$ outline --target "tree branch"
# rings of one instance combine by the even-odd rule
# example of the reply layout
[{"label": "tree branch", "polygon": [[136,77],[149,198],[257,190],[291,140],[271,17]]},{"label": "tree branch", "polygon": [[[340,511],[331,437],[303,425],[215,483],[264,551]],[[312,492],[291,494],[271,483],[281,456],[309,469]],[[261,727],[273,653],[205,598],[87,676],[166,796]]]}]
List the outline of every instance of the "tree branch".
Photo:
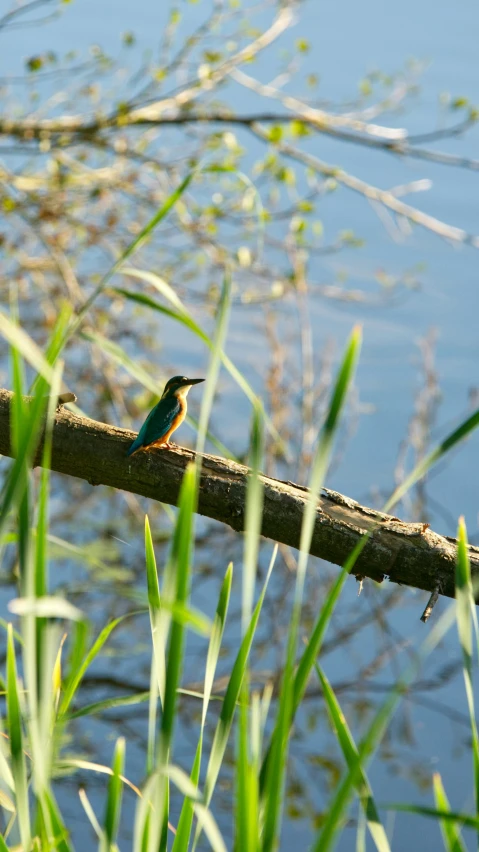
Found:
[{"label": "tree branch", "polygon": [[[69,144],[76,144],[85,140],[97,144],[105,144],[105,138],[100,136],[103,131],[114,130],[125,126],[140,127],[162,127],[201,124],[224,124],[249,128],[258,124],[286,125],[296,121],[302,123],[318,134],[327,135],[341,141],[371,148],[400,157],[414,158],[474,171],[479,171],[479,160],[445,152],[417,147],[425,141],[433,142],[443,138],[452,138],[463,134],[477,123],[477,119],[468,117],[456,125],[416,136],[406,136],[398,140],[364,135],[353,130],[344,129],[332,123],[320,123],[315,119],[301,113],[291,113],[264,111],[239,115],[224,109],[216,110],[208,108],[198,112],[186,110],[175,115],[160,116],[153,118],[142,116],[131,117],[131,111],[90,121],[82,116],[61,116],[53,119],[11,118],[0,115],[0,136],[11,137],[28,141],[37,141],[70,134]],[[63,138],[61,146],[66,147],[66,142]],[[8,77],[4,82],[12,83]],[[150,158],[143,156],[145,162]],[[36,149],[27,149],[33,153]]]},{"label": "tree branch", "polygon": [[[363,534],[374,530],[355,568],[356,575],[380,582],[387,577],[393,582],[433,592],[439,588],[444,596],[453,597],[456,553],[456,540],[439,535],[421,524],[407,523],[364,506],[334,491],[324,490],[319,502],[310,553],[341,566]],[[57,411],[53,433],[52,470],[83,479],[94,485],[106,485],[173,505],[177,504],[180,486],[187,464],[195,458],[195,453],[185,448],[165,449],[141,453],[131,458],[126,458],[126,450],[135,436],[133,432],[77,416],[63,408]],[[200,484],[198,513],[219,521],[238,531],[244,530],[244,514],[248,467],[218,457],[204,454]],[[294,547],[298,547],[304,509],[308,500],[308,489],[290,482],[285,482],[263,476],[264,492],[262,535]],[[10,405],[13,393],[0,388],[0,453],[11,457],[10,436]],[[479,548],[469,546],[472,574],[479,574]]]}]

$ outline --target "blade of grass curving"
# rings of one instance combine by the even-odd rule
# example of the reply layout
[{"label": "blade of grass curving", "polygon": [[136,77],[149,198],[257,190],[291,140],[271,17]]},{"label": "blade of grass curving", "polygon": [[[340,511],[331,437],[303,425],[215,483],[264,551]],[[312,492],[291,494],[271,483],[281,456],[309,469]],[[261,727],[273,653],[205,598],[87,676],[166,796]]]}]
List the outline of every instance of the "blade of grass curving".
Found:
[{"label": "blade of grass curving", "polygon": [[45,596],[41,598],[32,597],[26,598],[16,598],[11,600],[8,604],[9,611],[19,616],[34,615],[38,617],[53,618],[61,618],[71,620],[81,620],[84,614],[76,607],[65,599],[55,596]]},{"label": "blade of grass curving", "polygon": [[149,371],[142,367],[138,361],[128,355],[120,345],[110,340],[97,332],[91,331],[82,331],[79,336],[84,340],[88,341],[95,344],[116,363],[121,366],[142,385],[158,397],[160,388],[154,378]]},{"label": "blade of grass curving", "polygon": [[[178,308],[178,298],[176,294],[173,303],[176,309],[170,309],[148,296],[120,288],[113,288],[114,292],[133,302],[157,311],[173,319],[182,324],[195,334],[211,350],[214,344],[210,338],[195,321],[181,302],[181,309]],[[222,350],[221,360],[225,368],[252,404],[257,400],[256,395],[244,376],[227,355]],[[267,429],[283,452],[287,450],[285,442],[278,432],[263,407],[262,412]],[[145,275],[139,270],[128,270],[128,274],[141,279]],[[171,288],[168,284],[167,288],[159,288],[166,299],[170,299]]]},{"label": "blade of grass curving", "polygon": [[[466,848],[462,840],[459,825],[455,824],[449,820],[441,819],[440,824],[445,849],[449,852],[466,852]],[[436,807],[440,811],[450,811],[450,805],[439,773],[433,773],[433,787]]]},{"label": "blade of grass curving", "polygon": [[18,687],[18,682],[14,643],[12,630],[10,624],[7,636],[7,713],[12,773],[15,790],[15,797],[20,835],[23,848],[29,850],[31,838],[30,815],[28,796],[26,766],[23,742],[22,722]]},{"label": "blade of grass curving", "polygon": [[[321,684],[328,709],[333,729],[336,734],[346,762],[351,769],[358,759],[358,751],[345,717],[341,709],[340,705],[326,676],[316,662],[315,669]],[[357,792],[367,821],[367,825],[378,852],[390,852],[390,846],[375,803],[372,790],[365,772],[360,769],[356,785]]]},{"label": "blade of grass curving", "polygon": [[164,706],[165,678],[166,674],[165,647],[159,623],[161,608],[160,594],[157,567],[148,515],[145,515],[145,549],[148,599],[153,649],[153,660],[155,668],[158,689],[162,706]]},{"label": "blade of grass curving", "polygon": [[114,846],[120,819],[123,787],[122,776],[125,758],[125,739],[121,736],[116,743],[112,764],[112,774],[109,781],[103,831],[105,840],[104,852],[109,852]]},{"label": "blade of grass curving", "polygon": [[474,598],[468,549],[467,533],[464,518],[460,517],[458,528],[458,543],[456,567],[456,599],[457,629],[463,657],[463,671],[466,695],[470,719],[473,765],[473,771],[476,813],[479,813],[479,742],[475,711],[473,680],[473,657],[472,622],[476,604]]},{"label": "blade of grass curving", "polygon": [[[72,314],[72,308],[71,304],[67,302],[62,304],[45,350],[44,357],[47,362],[53,369],[62,350],[65,333]],[[30,393],[33,396],[36,392],[38,384],[45,381],[45,377],[38,373],[31,386]],[[59,396],[57,392],[55,399]],[[50,381],[53,381],[53,374]],[[49,391],[53,396],[53,391]]]},{"label": "blade of grass curving", "polygon": [[60,704],[59,713],[60,716],[66,716],[68,708],[88,668],[99,653],[108,639],[114,629],[127,618],[138,615],[138,612],[131,612],[117,618],[112,621],[104,627],[82,661],[78,661],[77,665],[72,667],[69,676],[64,685],[63,697]]},{"label": "blade of grass curving", "polygon": [[456,824],[477,830],[479,827],[479,818],[475,815],[465,814],[460,812],[404,803],[388,803],[383,806],[385,809],[396,812],[404,812],[429,817],[435,820],[442,820],[451,824]]},{"label": "blade of grass curving", "polygon": [[188,627],[194,632],[201,636],[209,637],[212,626],[211,622],[207,616],[195,608],[191,607],[176,602],[172,603],[162,600],[161,609],[170,613],[173,620],[184,626]]},{"label": "blade of grass curving", "polygon": [[27,363],[49,383],[52,377],[52,368],[44,356],[39,348],[32,339],[21,327],[0,311],[0,334],[9,342],[11,346],[19,351]]},{"label": "blade of grass curving", "polygon": [[204,803],[204,796],[202,797],[196,785],[193,784],[187,774],[177,766],[169,764],[164,771],[167,776],[181,792],[186,797],[192,801],[193,807],[198,819],[201,819],[205,833],[212,849],[216,852],[227,852],[227,849],[212,813]]},{"label": "blade of grass curving", "polygon": [[[194,786],[198,787],[201,767],[204,731],[209,703],[222,641],[229,604],[233,573],[233,564],[229,563],[221,588],[210,638],[206,661],[201,723],[199,739],[190,778]],[[191,832],[194,811],[193,804],[189,798],[185,798],[182,808],[173,845],[172,852],[180,852],[188,848]]]},{"label": "blade of grass curving", "polygon": [[337,834],[344,822],[346,809],[353,791],[362,773],[366,773],[366,767],[380,743],[390,719],[403,695],[424,662],[450,629],[455,619],[454,607],[450,606],[432,628],[412,662],[393,687],[390,694],[376,712],[358,748],[357,758],[350,765],[347,772],[328,805],[324,822],[316,837],[312,847],[312,852],[327,852],[333,848]]},{"label": "blade of grass curving", "polygon": [[316,517],[318,497],[323,486],[331,455],[334,440],[349,387],[353,378],[361,343],[361,330],[357,325],[351,333],[335,383],[326,419],[321,431],[313,463],[309,489],[309,498],[304,511],[300,540],[300,549],[291,622],[288,638],[285,666],[282,679],[278,712],[265,774],[263,803],[264,817],[263,852],[272,852],[277,843],[283,794],[284,776],[288,751],[289,733],[294,707],[291,685],[294,675],[294,667],[305,577]]},{"label": "blade of grass curving", "polygon": [[94,302],[103,291],[114,275],[129,258],[142,246],[158,225],[162,222],[184,193],[191,182],[196,172],[201,170],[197,169],[188,173],[180,184],[163,203],[155,214],[110,268],[103,276],[98,285],[87,299],[67,330],[62,346],[66,343],[67,339],[76,333],[84,318]]},{"label": "blade of grass curving", "polygon": [[383,508],[382,512],[389,512],[402,498],[414,484],[425,476],[429,469],[458,444],[474,431],[479,425],[479,409],[478,409],[467,418],[436,447],[424,458],[395,490]]},{"label": "blade of grass curving", "polygon": [[91,825],[101,844],[105,839],[99,822],[96,816],[92,806],[84,789],[79,789],[79,795],[80,801],[87,817]]},{"label": "blade of grass curving", "polygon": [[[204,805],[209,806],[214,790],[223,759],[234,718],[237,703],[239,698],[252,644],[257,627],[267,588],[277,554],[278,545],[275,545],[266,576],[264,584],[247,630],[244,635],[232,669],[226,690],[219,719],[216,727],[206,772],[204,791]],[[202,830],[201,822],[199,818],[193,844],[193,850],[196,849]]]},{"label": "blade of grass curving", "polygon": [[98,715],[110,709],[121,707],[133,706],[139,704],[148,702],[150,695],[150,691],[146,691],[130,695],[118,696],[98,701],[84,706],[68,714],[66,718],[68,721],[85,716],[92,715]]}]

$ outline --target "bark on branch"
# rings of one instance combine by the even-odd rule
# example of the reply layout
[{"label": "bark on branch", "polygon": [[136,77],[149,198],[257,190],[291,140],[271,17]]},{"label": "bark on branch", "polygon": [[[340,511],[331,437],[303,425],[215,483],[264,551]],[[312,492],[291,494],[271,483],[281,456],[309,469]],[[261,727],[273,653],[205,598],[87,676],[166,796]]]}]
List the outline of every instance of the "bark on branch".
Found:
[{"label": "bark on branch", "polygon": [[[395,517],[380,513],[334,491],[324,490],[318,503],[316,523],[310,553],[341,566],[365,531],[375,529],[355,567],[355,573],[379,582],[387,577],[393,582],[453,597],[456,550],[456,540],[439,535],[421,524],[406,523]],[[53,437],[52,470],[83,479],[94,485],[102,484],[175,505],[186,466],[196,455],[186,448],[156,450],[127,459],[126,451],[135,433],[75,415],[62,407],[56,414]],[[199,513],[227,524],[238,532],[244,529],[244,510],[248,468],[240,464],[206,454],[203,459],[198,508]],[[264,500],[262,534],[266,537],[298,548],[303,513],[309,492],[305,487],[264,476]],[[0,388],[0,454],[11,456],[9,414],[12,394]],[[469,551],[473,575],[479,575],[479,548],[470,546]]]}]

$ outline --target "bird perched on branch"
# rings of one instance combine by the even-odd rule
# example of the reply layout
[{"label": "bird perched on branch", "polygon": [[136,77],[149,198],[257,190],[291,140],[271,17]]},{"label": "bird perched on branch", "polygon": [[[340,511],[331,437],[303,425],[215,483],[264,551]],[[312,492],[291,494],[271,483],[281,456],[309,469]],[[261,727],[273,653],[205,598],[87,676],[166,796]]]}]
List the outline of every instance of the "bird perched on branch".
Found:
[{"label": "bird perched on branch", "polygon": [[173,433],[181,424],[185,418],[187,410],[187,404],[186,397],[191,387],[204,381],[204,379],[190,379],[184,376],[175,376],[169,380],[165,386],[161,399],[152,410],[143,424],[137,437],[128,450],[127,456],[131,456],[137,452],[154,447],[170,447],[169,439]]}]

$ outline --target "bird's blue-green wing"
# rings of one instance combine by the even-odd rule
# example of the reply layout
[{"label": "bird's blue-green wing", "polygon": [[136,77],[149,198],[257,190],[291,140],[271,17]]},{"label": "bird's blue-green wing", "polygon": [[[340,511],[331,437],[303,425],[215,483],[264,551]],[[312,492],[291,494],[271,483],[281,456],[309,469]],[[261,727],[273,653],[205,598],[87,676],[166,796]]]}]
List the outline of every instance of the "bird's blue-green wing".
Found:
[{"label": "bird's blue-green wing", "polygon": [[168,397],[161,400],[152,410],[143,424],[137,437],[130,447],[127,454],[130,455],[142,447],[147,447],[164,436],[172,426],[174,420],[180,412],[181,408],[180,403],[176,397]]}]

